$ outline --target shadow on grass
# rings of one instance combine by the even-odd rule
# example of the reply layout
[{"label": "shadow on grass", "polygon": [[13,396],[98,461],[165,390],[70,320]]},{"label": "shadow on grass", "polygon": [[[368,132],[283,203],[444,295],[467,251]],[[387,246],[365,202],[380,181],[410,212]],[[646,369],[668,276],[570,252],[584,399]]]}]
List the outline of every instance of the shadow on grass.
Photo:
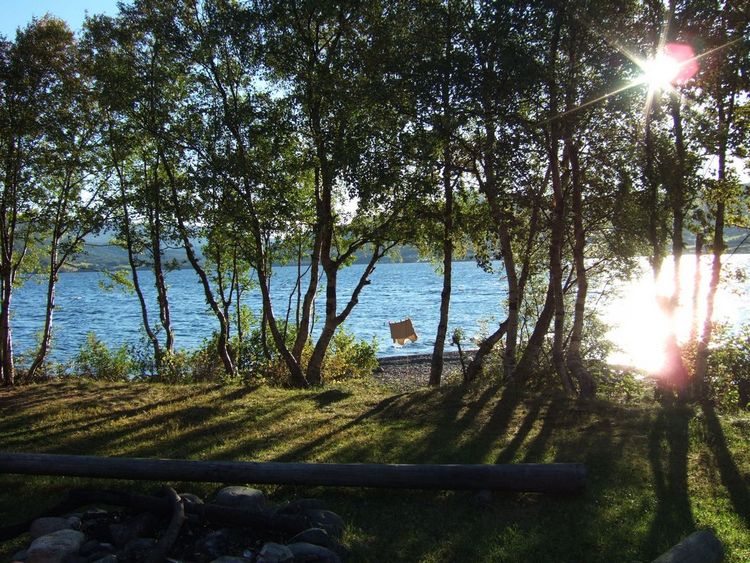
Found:
[{"label": "shadow on grass", "polygon": [[689,423],[694,411],[688,407],[679,405],[665,405],[657,414],[648,439],[648,454],[653,475],[653,482],[657,503],[656,511],[643,546],[643,552],[651,558],[656,557],[694,531],[695,525],[689,497],[688,484]]},{"label": "shadow on grass", "polygon": [[733,457],[727,446],[727,441],[718,417],[713,406],[708,402],[703,402],[701,406],[708,439],[708,444],[716,461],[722,483],[728,491],[730,499],[736,513],[744,519],[746,524],[750,529],[750,493],[747,485],[735,462]]}]

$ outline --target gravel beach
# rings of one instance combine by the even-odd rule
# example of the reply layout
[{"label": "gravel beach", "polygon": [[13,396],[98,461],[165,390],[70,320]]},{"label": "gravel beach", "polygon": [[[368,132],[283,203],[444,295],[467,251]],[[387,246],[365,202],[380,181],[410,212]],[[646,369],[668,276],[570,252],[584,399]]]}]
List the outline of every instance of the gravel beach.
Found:
[{"label": "gravel beach", "polygon": [[[394,356],[379,358],[380,369],[373,374],[374,378],[390,387],[402,390],[410,390],[427,386],[429,381],[431,354],[421,354],[419,355],[412,355]],[[444,383],[460,382],[462,377],[460,358],[458,352],[445,352],[444,357],[444,367],[442,379]],[[474,350],[464,351],[464,360],[467,366],[471,358]]]}]

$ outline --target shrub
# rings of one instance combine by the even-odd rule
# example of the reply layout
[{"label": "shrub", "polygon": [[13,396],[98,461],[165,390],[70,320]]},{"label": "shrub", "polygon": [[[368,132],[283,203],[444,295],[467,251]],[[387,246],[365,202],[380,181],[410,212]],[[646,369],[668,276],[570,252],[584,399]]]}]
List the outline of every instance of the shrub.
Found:
[{"label": "shrub", "polygon": [[750,325],[743,325],[737,333],[730,333],[722,328],[717,329],[713,347],[711,348],[708,361],[707,380],[708,391],[712,400],[720,407],[725,409],[750,408]]},{"label": "shrub", "polygon": [[137,366],[126,345],[112,350],[103,342],[97,338],[95,334],[89,332],[86,344],[82,346],[73,361],[73,369],[75,375],[103,381],[121,381],[130,379],[135,374]]}]

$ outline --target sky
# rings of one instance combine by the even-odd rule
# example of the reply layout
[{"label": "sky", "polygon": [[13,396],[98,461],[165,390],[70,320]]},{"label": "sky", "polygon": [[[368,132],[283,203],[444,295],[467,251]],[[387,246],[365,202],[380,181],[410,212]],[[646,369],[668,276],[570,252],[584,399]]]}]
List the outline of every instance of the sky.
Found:
[{"label": "sky", "polygon": [[0,0],[0,33],[8,39],[14,39],[17,27],[23,27],[29,23],[34,16],[39,17],[49,13],[67,21],[72,30],[76,31],[80,30],[86,14],[92,15],[102,13],[113,15],[117,12],[117,0]]}]

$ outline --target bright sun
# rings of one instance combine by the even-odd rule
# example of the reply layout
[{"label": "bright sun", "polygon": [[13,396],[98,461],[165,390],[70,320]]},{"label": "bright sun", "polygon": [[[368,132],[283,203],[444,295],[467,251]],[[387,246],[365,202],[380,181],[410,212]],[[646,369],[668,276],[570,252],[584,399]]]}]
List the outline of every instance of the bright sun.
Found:
[{"label": "bright sun", "polygon": [[673,57],[665,53],[660,53],[654,57],[643,62],[642,67],[643,75],[642,79],[644,83],[648,85],[651,91],[664,90],[669,90],[681,74],[681,63]]}]

